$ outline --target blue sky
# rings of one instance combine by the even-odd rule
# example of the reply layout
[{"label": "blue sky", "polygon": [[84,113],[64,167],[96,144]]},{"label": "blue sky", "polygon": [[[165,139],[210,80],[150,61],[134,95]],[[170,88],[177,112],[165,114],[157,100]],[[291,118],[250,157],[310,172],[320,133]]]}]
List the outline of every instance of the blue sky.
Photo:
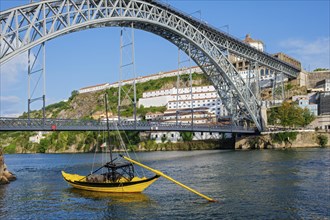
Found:
[{"label": "blue sky", "polygon": [[[329,17],[330,5],[329,0],[318,1],[312,0],[245,1],[201,0],[192,1],[178,0],[163,1],[178,9],[203,20],[215,27],[223,27],[222,30],[240,39],[244,38],[248,32],[252,38],[262,40],[265,44],[267,53],[283,52],[301,61],[304,69],[312,70],[318,67],[330,68],[330,30]],[[119,74],[119,42],[120,28],[100,28],[82,31],[59,37],[46,43],[46,90],[47,104],[57,102],[68,98],[72,91],[87,86],[108,82],[114,82],[118,80]],[[177,48],[170,43],[155,35],[139,30],[135,30],[135,58],[137,76],[141,76],[177,68]],[[0,66],[0,116],[15,116],[27,110],[27,69],[24,54]],[[2,11],[15,6],[26,4],[28,0],[15,1],[9,0],[0,0],[0,7]],[[31,107],[39,109],[39,102]]]}]

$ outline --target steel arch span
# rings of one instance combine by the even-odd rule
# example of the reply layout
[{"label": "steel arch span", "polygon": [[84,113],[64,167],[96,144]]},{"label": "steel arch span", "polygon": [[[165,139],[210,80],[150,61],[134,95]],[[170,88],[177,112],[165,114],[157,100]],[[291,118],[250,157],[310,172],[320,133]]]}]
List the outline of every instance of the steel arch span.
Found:
[{"label": "steel arch span", "polygon": [[[205,23],[202,29],[193,21],[172,8],[168,8],[156,1],[148,0],[47,0],[25,5],[4,11],[0,13],[0,44],[0,62],[3,64],[15,56],[44,42],[65,34],[91,28],[119,26],[130,26],[156,34],[168,40],[187,53],[201,68],[213,84],[227,109],[231,112],[235,120],[246,120],[253,121],[258,130],[262,130],[260,115],[260,106],[257,99],[224,54],[213,33],[211,40],[210,34],[205,31]],[[280,68],[288,75],[293,74],[295,70],[287,64],[271,59],[267,65],[274,69]],[[260,58],[267,63],[267,56],[256,56],[250,46],[242,45],[249,49],[249,54],[256,59]],[[244,51],[240,46],[240,54],[244,57]]]}]

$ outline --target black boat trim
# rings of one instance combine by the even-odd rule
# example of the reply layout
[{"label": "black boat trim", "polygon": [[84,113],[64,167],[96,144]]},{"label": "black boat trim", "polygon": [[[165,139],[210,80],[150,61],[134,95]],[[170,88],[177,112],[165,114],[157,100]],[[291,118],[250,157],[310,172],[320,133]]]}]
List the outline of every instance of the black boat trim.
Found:
[{"label": "black boat trim", "polygon": [[134,185],[151,181],[151,180],[156,179],[160,177],[159,175],[156,175],[152,177],[147,179],[138,181],[130,182],[125,182],[107,183],[96,183],[92,182],[78,181],[72,181],[65,179],[66,181],[70,183],[79,185],[83,186],[96,187],[122,187],[127,186]]}]

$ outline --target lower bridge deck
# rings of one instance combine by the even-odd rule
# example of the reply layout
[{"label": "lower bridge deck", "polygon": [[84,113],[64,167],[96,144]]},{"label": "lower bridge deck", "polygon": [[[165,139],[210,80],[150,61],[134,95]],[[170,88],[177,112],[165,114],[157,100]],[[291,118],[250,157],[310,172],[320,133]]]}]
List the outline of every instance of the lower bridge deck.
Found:
[{"label": "lower bridge deck", "polygon": [[[0,132],[3,131],[96,131],[107,130],[107,125],[106,121],[100,120],[91,120],[69,119],[27,119],[0,117]],[[192,124],[171,123],[159,122],[137,121],[109,121],[109,130],[134,131],[177,131],[182,132],[186,131],[203,132],[235,133],[247,133],[252,134],[256,132],[256,128],[249,128],[241,126],[227,125],[198,124]]]}]

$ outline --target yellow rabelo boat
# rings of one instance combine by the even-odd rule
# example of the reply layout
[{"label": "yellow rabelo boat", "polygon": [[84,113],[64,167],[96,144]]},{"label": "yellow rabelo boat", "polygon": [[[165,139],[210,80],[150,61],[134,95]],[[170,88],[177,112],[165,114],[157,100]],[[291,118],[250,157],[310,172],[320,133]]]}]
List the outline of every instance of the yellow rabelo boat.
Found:
[{"label": "yellow rabelo boat", "polygon": [[[142,177],[142,178],[135,176],[134,167],[133,163],[126,160],[120,161],[122,157],[113,159],[112,152],[112,147],[108,144],[105,146],[109,146],[110,154],[110,161],[88,175],[84,176],[76,174],[70,174],[62,171],[62,175],[65,181],[75,188],[92,191],[114,193],[138,193],[143,191],[148,187],[161,176],[157,174],[150,178]],[[108,141],[110,143],[109,121],[108,116],[107,99],[107,95],[105,95],[106,117],[107,121]],[[125,147],[121,137],[119,139],[123,147]]]},{"label": "yellow rabelo boat", "polygon": [[[62,171],[62,175],[65,181],[75,188],[79,189],[99,192],[118,193],[137,193],[141,192],[147,188],[161,176],[168,180],[173,182],[178,185],[198,195],[211,202],[215,202],[215,200],[185,185],[163,173],[134,160],[127,156],[119,155],[121,156],[114,159],[112,157],[112,148],[109,143],[110,155],[110,161],[88,175],[84,176],[76,174],[70,174]],[[149,178],[144,177],[142,178],[135,176],[134,168],[133,163],[156,174],[153,177]],[[110,138],[108,114],[107,103],[107,95],[105,95],[106,114],[108,135],[110,144]],[[119,139],[122,147],[126,148],[122,139],[119,134]]]},{"label": "yellow rabelo boat", "polygon": [[[141,178],[136,176],[129,178],[126,176],[118,175],[117,171],[116,172],[114,177],[111,172],[100,174],[93,174],[85,176],[74,174],[70,174],[62,171],[62,176],[69,184],[75,188],[92,191],[113,193],[117,193],[121,192],[126,193],[138,193],[143,191],[159,178],[161,176],[157,175],[150,178],[143,177]],[[120,165],[115,165],[117,170]],[[108,165],[104,165],[112,167],[114,165]]]}]

